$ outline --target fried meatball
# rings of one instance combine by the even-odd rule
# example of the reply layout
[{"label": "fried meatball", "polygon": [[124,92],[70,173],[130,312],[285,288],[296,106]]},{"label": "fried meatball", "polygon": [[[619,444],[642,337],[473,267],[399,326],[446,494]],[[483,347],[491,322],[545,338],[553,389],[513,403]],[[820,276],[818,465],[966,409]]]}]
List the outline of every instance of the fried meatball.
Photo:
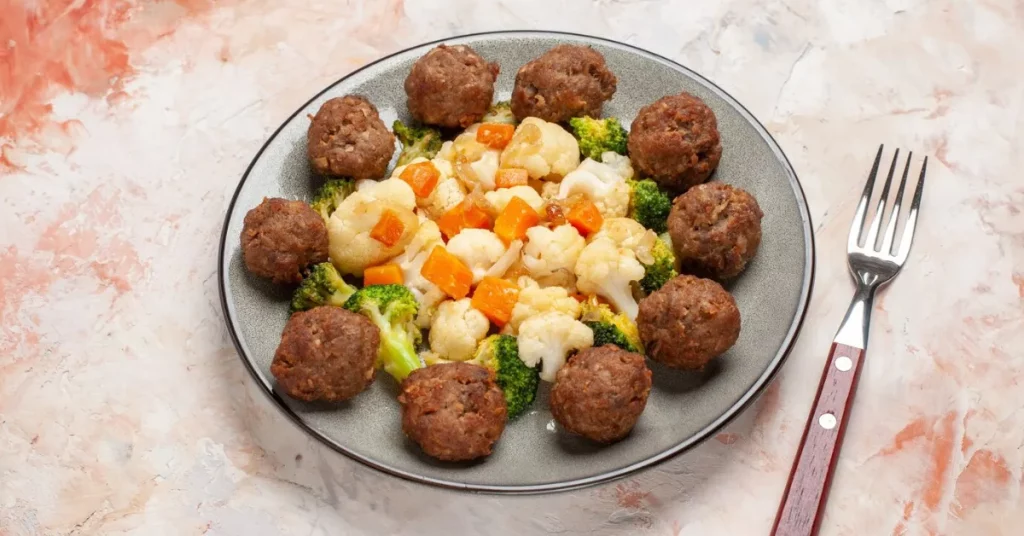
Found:
[{"label": "fried meatball", "polygon": [[271,365],[271,372],[287,395],[298,400],[336,402],[352,398],[366,389],[373,381],[375,374],[375,364],[380,343],[379,329],[366,317],[335,306],[320,306],[309,310],[297,312],[291,316],[285,327]]},{"label": "fried meatball", "polygon": [[650,177],[667,189],[679,193],[708,179],[720,161],[722,149],[716,118],[712,110],[701,100],[695,96],[685,92],[677,95],[666,96],[641,109],[632,123],[628,139],[628,150],[632,163],[638,174]]},{"label": "fried meatball", "polygon": [[503,393],[496,383],[493,371],[481,366],[467,363],[454,362],[434,365],[413,371],[402,383],[399,399],[402,409],[402,426],[404,433],[421,447],[426,454],[443,461],[466,461],[490,455],[493,445],[503,432],[507,419],[507,407]]},{"label": "fried meatball", "polygon": [[351,177],[357,179],[379,179],[384,175],[395,149],[395,137],[387,128],[380,118],[376,107],[362,96],[349,95],[330,99],[323,104],[312,120],[307,132],[308,156],[314,170],[322,175],[338,177]]},{"label": "fried meatball", "polygon": [[306,203],[278,198],[265,198],[262,203],[248,212],[244,218],[241,236],[242,255],[245,266],[253,274],[271,279],[274,283],[298,283],[302,278],[301,271],[309,265],[326,261],[328,257],[328,232],[323,218]]},{"label": "fried meatball", "polygon": [[612,98],[616,90],[617,78],[607,67],[603,55],[588,46],[563,44],[555,47],[521,67],[517,73],[511,100],[511,108],[516,118],[520,121],[527,117],[537,117],[550,122],[562,123],[573,117],[582,116],[600,117],[604,102]]},{"label": "fried meatball", "polygon": [[480,120],[490,107],[493,98],[495,81],[499,72],[498,63],[489,63],[467,45],[449,45],[440,44],[415,62],[404,83],[408,108],[413,118],[423,123],[445,127],[467,127]]},{"label": "fried meatball", "polygon": [[580,435],[598,443],[611,443],[626,437],[633,428],[645,407],[652,384],[651,374],[642,355],[624,350],[614,345],[607,344],[602,346],[584,349],[572,357],[558,372],[550,397],[550,409],[555,420],[569,432]]},{"label": "fried meatball", "polygon": [[637,322],[641,338],[649,357],[674,368],[698,370],[734,345],[740,333],[740,314],[733,297],[718,282],[689,275],[681,275],[672,279],[661,288],[640,301]]},{"label": "fried meatball", "polygon": [[755,198],[745,190],[720,183],[706,183],[695,187],[675,199],[668,218],[668,226],[673,246],[683,271],[719,279],[728,279],[740,274],[757,252],[761,239],[761,222],[763,214]]}]

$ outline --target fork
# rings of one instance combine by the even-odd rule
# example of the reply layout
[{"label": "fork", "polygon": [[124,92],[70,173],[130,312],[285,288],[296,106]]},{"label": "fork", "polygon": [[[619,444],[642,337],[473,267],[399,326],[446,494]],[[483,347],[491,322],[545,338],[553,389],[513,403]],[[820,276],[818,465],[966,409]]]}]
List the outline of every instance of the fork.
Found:
[{"label": "fork", "polygon": [[870,318],[876,291],[895,277],[904,265],[909,254],[918,217],[928,159],[924,158],[904,230],[897,245],[894,241],[913,154],[908,155],[881,245],[878,245],[879,233],[899,155],[899,148],[895,151],[874,216],[865,234],[864,226],[883,151],[880,145],[850,229],[847,246],[849,270],[857,286],[852,302],[834,339],[818,389],[771,533],[775,536],[806,536],[818,533],[867,346]]}]

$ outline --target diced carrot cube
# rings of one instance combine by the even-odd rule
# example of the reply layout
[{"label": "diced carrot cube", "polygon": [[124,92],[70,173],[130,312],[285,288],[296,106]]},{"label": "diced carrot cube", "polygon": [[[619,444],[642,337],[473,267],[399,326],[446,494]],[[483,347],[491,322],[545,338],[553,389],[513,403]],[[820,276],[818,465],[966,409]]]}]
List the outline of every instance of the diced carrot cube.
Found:
[{"label": "diced carrot cube", "polygon": [[478,129],[476,133],[476,141],[493,149],[503,149],[511,140],[514,134],[515,129],[514,125],[498,123],[483,123]]},{"label": "diced carrot cube", "polygon": [[458,234],[461,230],[469,228],[490,229],[493,223],[489,214],[482,208],[476,204],[468,201],[459,204],[452,208],[440,217],[437,221],[438,227],[444,235],[447,240]]},{"label": "diced carrot cube", "polygon": [[462,261],[450,253],[443,246],[435,246],[421,268],[421,274],[424,278],[433,283],[445,293],[455,299],[461,299],[468,295],[473,281],[473,273]]},{"label": "diced carrot cube", "polygon": [[512,198],[495,221],[494,232],[504,241],[506,245],[515,240],[524,238],[527,229],[536,225],[540,220],[540,216],[527,202],[518,197]]},{"label": "diced carrot cube", "polygon": [[565,219],[584,236],[588,235],[599,230],[603,224],[603,218],[600,212],[594,203],[585,199],[574,204],[570,209]]},{"label": "diced carrot cube", "polygon": [[370,232],[370,237],[376,240],[387,247],[392,247],[400,240],[405,230],[405,225],[397,214],[393,211],[389,209],[385,209],[377,223]]},{"label": "diced carrot cube", "polygon": [[495,183],[497,188],[509,188],[515,186],[528,185],[529,176],[527,170],[519,168],[503,168],[498,170],[495,176]]},{"label": "diced carrot cube", "polygon": [[395,264],[391,263],[383,265],[368,268],[364,271],[363,278],[363,282],[364,286],[393,284],[403,284],[404,280],[401,268]]},{"label": "diced carrot cube", "polygon": [[400,175],[399,178],[409,184],[417,197],[425,198],[429,196],[436,186],[441,176],[440,172],[433,163],[427,161],[407,165]]},{"label": "diced carrot cube", "polygon": [[519,289],[515,283],[497,277],[484,277],[477,287],[473,294],[471,306],[480,311],[499,327],[503,327],[509,321],[514,307],[518,299]]}]

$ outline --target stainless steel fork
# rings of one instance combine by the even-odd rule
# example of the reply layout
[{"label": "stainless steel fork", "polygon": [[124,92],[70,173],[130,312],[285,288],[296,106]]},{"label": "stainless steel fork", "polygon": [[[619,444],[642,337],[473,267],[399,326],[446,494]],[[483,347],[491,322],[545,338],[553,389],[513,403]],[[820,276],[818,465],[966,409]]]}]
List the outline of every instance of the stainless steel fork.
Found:
[{"label": "stainless steel fork", "polygon": [[908,154],[892,209],[879,245],[880,232],[893,178],[899,159],[899,149],[895,151],[874,215],[868,228],[864,227],[883,151],[880,145],[852,223],[848,240],[848,265],[857,287],[852,302],[834,339],[825,368],[783,496],[771,534],[775,536],[805,536],[818,534],[834,470],[851,408],[868,339],[870,318],[875,292],[895,277],[906,261],[910,251],[918,217],[927,165],[927,156],[923,161],[904,229],[898,243],[894,241],[912,161],[912,153]]}]

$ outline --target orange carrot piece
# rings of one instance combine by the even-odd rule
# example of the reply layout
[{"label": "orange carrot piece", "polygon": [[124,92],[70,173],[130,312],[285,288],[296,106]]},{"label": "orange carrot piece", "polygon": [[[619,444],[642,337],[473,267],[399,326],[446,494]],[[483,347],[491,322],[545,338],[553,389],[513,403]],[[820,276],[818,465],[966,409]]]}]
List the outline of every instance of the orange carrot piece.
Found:
[{"label": "orange carrot piece", "polygon": [[427,161],[407,165],[400,175],[399,178],[409,184],[416,196],[421,198],[428,197],[432,192],[436,186],[440,178],[440,172],[433,163]]},{"label": "orange carrot piece", "polygon": [[540,216],[527,202],[518,197],[513,197],[495,221],[494,231],[507,245],[515,240],[524,238],[527,229],[536,225],[540,220]]},{"label": "orange carrot piece", "polygon": [[514,126],[509,124],[495,123],[483,123],[478,129],[476,133],[476,141],[491,148],[500,150],[505,148],[512,138],[515,130]]},{"label": "orange carrot piece", "polygon": [[474,203],[468,201],[459,204],[452,208],[440,217],[437,221],[438,227],[445,236],[447,240],[458,234],[462,230],[467,228],[490,229],[493,223],[491,218],[485,210]]},{"label": "orange carrot piece", "polygon": [[495,176],[495,183],[497,188],[509,188],[515,186],[527,185],[529,177],[527,170],[519,168],[504,168],[498,170]]},{"label": "orange carrot piece", "polygon": [[405,229],[405,225],[397,214],[393,210],[385,209],[377,223],[370,232],[370,237],[376,240],[387,247],[392,247],[400,240]]},{"label": "orange carrot piece", "polygon": [[585,199],[574,204],[570,209],[566,217],[567,221],[580,232],[582,236],[586,236],[601,229],[603,222],[603,218],[600,212],[594,203]]},{"label": "orange carrot piece", "polygon": [[484,277],[477,287],[473,294],[471,304],[474,308],[480,311],[496,325],[502,327],[508,323],[515,305],[518,299],[519,289],[515,283],[496,277]]},{"label": "orange carrot piece", "polygon": [[435,246],[421,268],[421,274],[424,278],[433,283],[444,292],[455,299],[461,299],[468,295],[473,282],[473,273],[462,261],[450,253],[443,246]]},{"label": "orange carrot piece", "polygon": [[364,286],[394,284],[403,284],[404,280],[401,268],[395,264],[392,263],[368,268],[364,271],[363,280]]}]

